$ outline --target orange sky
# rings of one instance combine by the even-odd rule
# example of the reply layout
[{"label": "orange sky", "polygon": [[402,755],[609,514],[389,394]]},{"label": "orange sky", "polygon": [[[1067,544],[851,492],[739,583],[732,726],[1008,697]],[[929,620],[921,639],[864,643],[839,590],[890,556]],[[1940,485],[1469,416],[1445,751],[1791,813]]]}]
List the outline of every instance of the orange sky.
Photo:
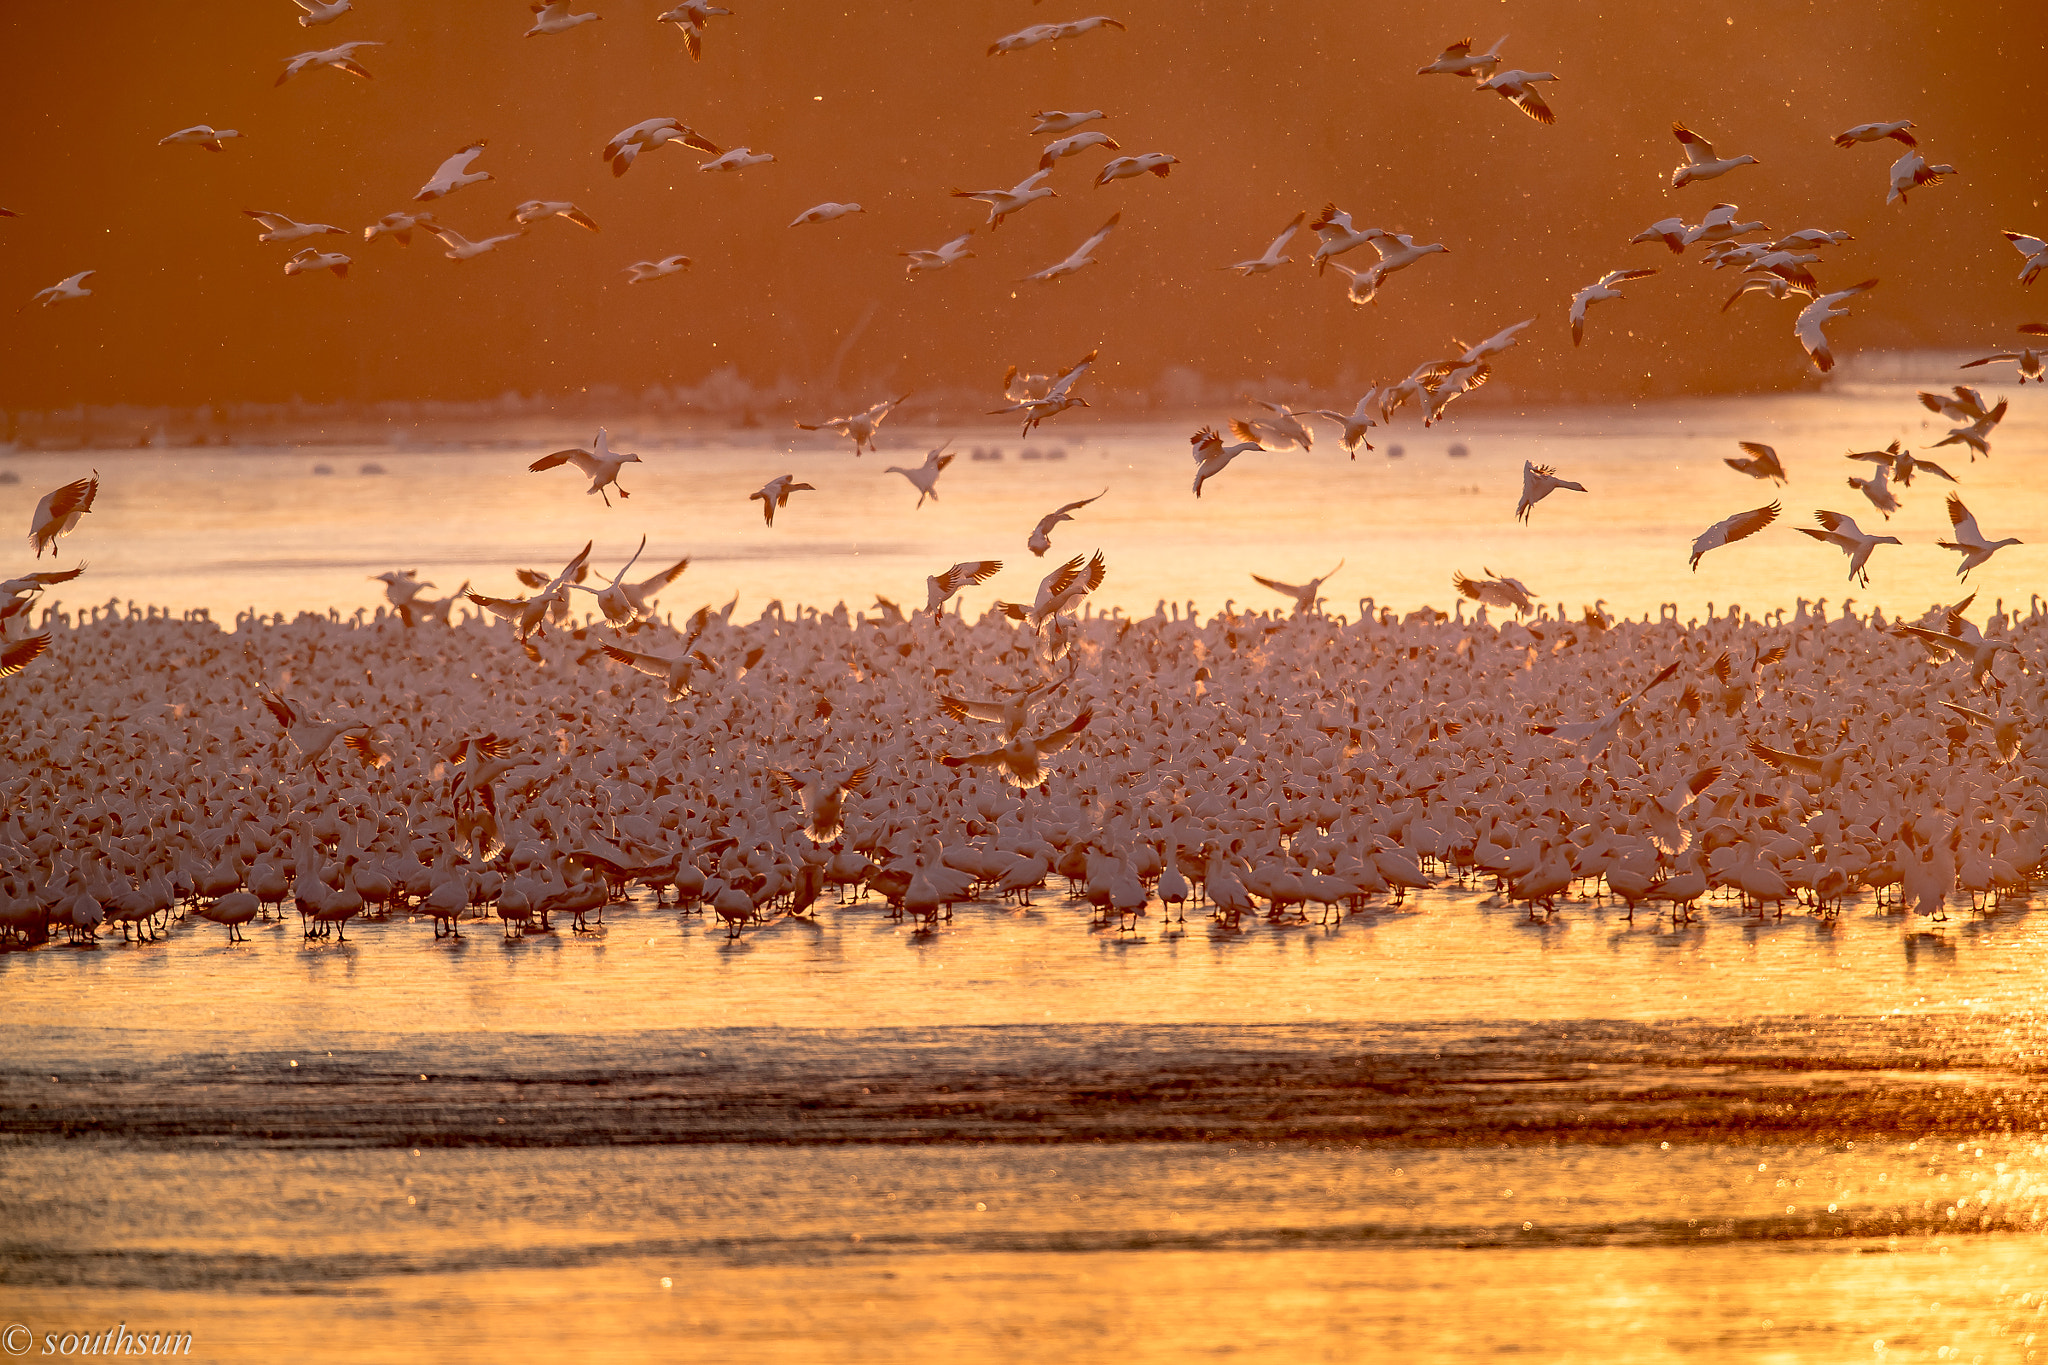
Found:
[{"label": "orange sky", "polygon": [[[97,269],[92,300],[13,314],[0,348],[0,408],[49,408],[76,402],[417,398],[695,383],[720,366],[822,388],[841,335],[873,309],[842,376],[848,389],[997,384],[1005,365],[1052,370],[1100,343],[1103,390],[1145,391],[1176,364],[1221,380],[1372,381],[1536,312],[1544,319],[1496,370],[1503,385],[1617,394],[1796,382],[1810,369],[1790,334],[1794,304],[1752,300],[1721,314],[1736,277],[1626,239],[1655,219],[1729,199],[1778,230],[1845,227],[1858,237],[1816,268],[1825,284],[1885,281],[1836,332],[1841,349],[1996,344],[2048,307],[2016,282],[2021,261],[1999,229],[2048,234],[2042,149],[2027,119],[2043,106],[2042,25],[2034,4],[1730,3],[1653,8],[1543,0],[1417,6],[1110,0],[1127,27],[991,59],[986,44],[1026,24],[1093,13],[1063,0],[832,4],[732,0],[693,64],[656,0],[589,0],[605,19],[557,36],[522,38],[530,16],[513,0],[364,0],[334,24],[302,30],[289,0],[223,0],[199,6],[12,6],[0,16],[0,72],[12,134],[0,195],[0,290],[21,300],[76,270]],[[1021,180],[1048,139],[1027,134],[1036,108],[1099,108],[1126,152],[1165,150],[1183,159],[1170,177],[1090,187],[1099,149],[1060,164],[1059,192],[976,241],[977,260],[907,284],[898,251],[938,245],[983,215],[945,192]],[[1294,213],[1326,202],[1452,248],[1391,279],[1378,306],[1358,310],[1301,263],[1243,281],[1218,267],[1257,254]],[[604,227],[598,235],[552,219],[491,256],[450,263],[433,241],[363,243],[359,228],[406,203],[445,155],[481,136],[494,180],[441,200],[439,217],[473,237],[508,229],[511,205],[529,197],[574,199]],[[1549,128],[1456,78],[1413,75],[1449,40],[1508,33],[1510,64],[1558,73]],[[598,151],[619,128],[657,114],[679,116],[718,142],[775,152],[777,163],[730,176],[697,173],[697,153],[662,147],[615,180]],[[1894,143],[1836,150],[1828,135],[1859,121],[1913,117],[1925,151],[1962,174],[1888,209],[1882,201]],[[292,247],[259,244],[246,206],[340,225],[353,235],[322,239],[357,258],[349,279],[281,274]],[[1765,164],[1673,193],[1674,118]],[[1610,268],[1663,268],[1599,310],[1576,353],[1564,325],[1570,292]],[[320,68],[273,87],[291,53],[361,38],[373,82]],[[1124,219],[1091,270],[1049,286],[1014,282],[1069,253],[1116,208]],[[246,133],[220,156],[155,140],[197,121]],[[626,264],[681,251],[698,262],[689,275],[627,286]],[[859,200],[865,216],[788,229],[796,212],[825,199]]]}]

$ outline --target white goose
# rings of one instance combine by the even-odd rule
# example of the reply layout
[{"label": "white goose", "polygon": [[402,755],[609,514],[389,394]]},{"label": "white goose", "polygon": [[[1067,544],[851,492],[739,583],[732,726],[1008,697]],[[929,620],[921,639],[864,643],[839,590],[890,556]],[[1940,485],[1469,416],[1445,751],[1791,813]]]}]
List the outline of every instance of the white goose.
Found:
[{"label": "white goose", "polygon": [[1815,518],[1823,529],[1819,530],[1805,527],[1794,528],[1813,539],[1835,545],[1849,557],[1848,580],[1869,587],[1867,563],[1876,546],[1883,544],[1902,545],[1897,537],[1864,533],[1848,515],[1822,509],[1815,512]]},{"label": "white goose", "polygon": [[1734,204],[1720,203],[1709,209],[1699,224],[1685,231],[1684,245],[1689,246],[1700,243],[1724,243],[1757,232],[1768,231],[1767,225],[1760,221],[1738,222],[1739,211]]},{"label": "white goose", "polygon": [[802,212],[787,225],[792,228],[805,225],[819,224],[856,214],[865,213],[863,206],[856,202],[825,201]]},{"label": "white goose", "polygon": [[759,490],[749,496],[749,500],[759,500],[763,502],[763,513],[766,524],[772,528],[775,513],[778,509],[786,506],[791,494],[796,491],[816,491],[813,485],[795,481],[794,474],[785,474],[772,479]]},{"label": "white goose", "polygon": [[[2048,367],[2044,367],[2044,353],[2048,353],[2048,348],[2029,346],[2020,350],[1996,353],[1964,363],[1960,368],[1975,368],[1996,363],[2011,362],[2016,364],[2019,382],[2022,386],[2030,380],[2037,382],[2048,382]],[[2017,329],[2021,334],[2035,336],[2048,336],[2048,324],[2027,323]]]},{"label": "white goose", "polygon": [[1795,334],[1817,368],[1824,373],[1833,369],[1834,357],[1823,329],[1828,322],[1849,315],[1850,309],[1841,305],[1878,285],[1879,281],[1874,278],[1859,283],[1847,289],[1820,296],[1804,307],[1795,320]]},{"label": "white goose", "polygon": [[638,261],[624,268],[629,277],[627,283],[640,283],[684,272],[692,266],[693,259],[679,253],[653,261]]},{"label": "white goose", "polygon": [[1680,123],[1673,122],[1672,133],[1680,141],[1687,160],[1673,171],[1671,184],[1673,189],[1681,188],[1690,183],[1716,178],[1745,165],[1761,165],[1760,161],[1749,154],[1727,159],[1717,157],[1713,145]]},{"label": "white goose", "polygon": [[1900,510],[1901,504],[1889,486],[1890,465],[1879,464],[1868,479],[1851,476],[1847,481],[1849,486],[1862,492],[1873,507],[1880,511],[1888,521],[1893,513]]},{"label": "white goose", "polygon": [[936,622],[943,614],[944,603],[965,587],[982,583],[1000,571],[1003,563],[996,560],[960,562],[940,574],[927,577],[928,598],[927,607]]},{"label": "white goose", "polygon": [[1913,148],[1901,156],[1889,169],[1889,189],[1886,204],[1906,202],[1908,193],[1913,189],[1938,183],[1946,177],[1958,174],[1952,164],[1930,165],[1917,149]]},{"label": "white goose", "polygon": [[1621,283],[1654,275],[1659,272],[1653,268],[1609,271],[1593,284],[1579,290],[1572,297],[1570,317],[1574,346],[1582,343],[1586,310],[1592,303],[1623,298],[1623,293],[1617,286]]},{"label": "white goose", "polygon": [[701,39],[711,17],[730,16],[730,10],[703,0],[685,0],[656,16],[656,23],[674,23],[682,35],[687,49],[693,60],[701,60]]},{"label": "white goose", "polygon": [[1044,282],[1058,279],[1096,263],[1093,253],[1109,236],[1120,221],[1120,211],[1114,214],[1075,251],[1062,260],[1025,278],[1021,282]]},{"label": "white goose", "polygon": [[878,402],[862,412],[844,417],[835,417],[816,424],[794,423],[801,430],[833,429],[852,439],[857,457],[864,448],[872,450],[878,428],[896,407],[907,400],[908,394],[895,399]]},{"label": "white goose", "polygon": [[757,153],[745,146],[739,146],[728,150],[711,161],[700,163],[698,167],[700,172],[735,172],[755,166],[774,163],[777,158],[771,153]]},{"label": "white goose", "polygon": [[1770,505],[1731,516],[1709,528],[1694,540],[1691,555],[1691,569],[1696,572],[1700,560],[1707,552],[1755,534],[1775,521],[1781,510],[1781,505],[1775,501]]},{"label": "white goose", "polygon": [[1523,490],[1515,512],[1517,520],[1527,523],[1534,505],[1556,490],[1587,492],[1586,487],[1576,482],[1558,478],[1553,467],[1536,465],[1525,460]]},{"label": "white goose", "polygon": [[[607,486],[618,487],[617,479],[625,463],[642,462],[637,454],[611,452],[608,443],[608,432],[600,426],[591,448],[574,448],[557,451],[535,460],[529,467],[530,472],[542,472],[570,463],[593,481],[585,494],[599,494],[609,508],[609,496],[604,491]],[[631,495],[621,487],[620,491],[622,499]]]},{"label": "white goose", "polygon": [[936,484],[940,474],[957,458],[943,447],[929,451],[923,464],[914,468],[891,466],[885,468],[885,472],[894,472],[902,475],[921,492],[914,510],[920,509],[927,498],[936,501]]},{"label": "white goose", "polygon": [[1733,469],[1760,480],[1769,479],[1783,485],[1787,477],[1784,467],[1773,447],[1760,443],[1742,441],[1737,444],[1749,456],[1746,460],[1724,456],[1724,463]]},{"label": "white goose", "polygon": [[[1991,433],[2002,420],[2008,409],[2009,401],[2002,399],[1994,408],[1980,414],[1967,424],[1953,430],[1935,445],[1963,444],[1970,448],[1973,463],[1979,454],[1989,457],[1989,438]],[[2022,381],[2026,378],[2023,370]]]},{"label": "white goose", "polygon": [[1193,484],[1193,494],[1199,499],[1205,482],[1221,472],[1239,455],[1266,449],[1255,440],[1245,440],[1233,445],[1226,445],[1213,427],[1203,426],[1191,437],[1192,453],[1196,468]]},{"label": "white goose", "polygon": [[302,249],[285,263],[284,272],[287,277],[306,272],[324,269],[330,270],[339,278],[346,278],[352,260],[349,256],[336,252],[323,252],[316,247],[309,246]]},{"label": "white goose", "polygon": [[1681,217],[1674,216],[1662,219],[1630,238],[1630,244],[1664,243],[1674,254],[1682,254],[1687,243],[1687,236],[1691,230]]},{"label": "white goose", "polygon": [[673,117],[658,117],[641,121],[619,132],[604,147],[602,157],[611,166],[614,176],[623,176],[641,153],[674,141],[712,156],[720,155],[724,149]]},{"label": "white goose", "polygon": [[37,291],[31,299],[46,308],[59,303],[90,297],[94,291],[83,286],[83,281],[99,272],[95,270],[86,270],[65,278],[56,284]]},{"label": "white goose", "polygon": [[1959,552],[1963,557],[1957,569],[1957,576],[1965,582],[1970,571],[1986,562],[1996,551],[2008,545],[2016,545],[2024,543],[2015,537],[1990,542],[1981,533],[1974,518],[1957,494],[1951,492],[1947,499],[1947,512],[1953,528],[1955,540],[1936,542],[1942,548]]},{"label": "white goose", "polygon": [[1855,126],[1835,135],[1832,140],[1837,147],[1848,149],[1858,143],[1891,138],[1909,147],[1917,146],[1916,141],[1906,130],[1916,125],[1910,120],[1867,123]]},{"label": "white goose", "polygon": [[1362,445],[1369,451],[1373,449],[1365,434],[1377,423],[1372,414],[1376,410],[1380,400],[1380,390],[1375,387],[1366,390],[1350,413],[1327,409],[1309,410],[1302,415],[1323,417],[1336,423],[1341,429],[1341,442],[1354,459],[1356,450]]},{"label": "white goose", "polygon": [[1073,513],[1106,495],[1106,487],[1103,492],[1090,498],[1068,503],[1041,518],[1028,538],[1027,546],[1035,556],[1043,557],[1051,547],[1049,535],[1061,523],[1074,520]]},{"label": "white goose", "polygon": [[975,230],[971,228],[934,250],[915,249],[897,254],[908,259],[905,276],[914,281],[920,273],[943,269],[976,254],[966,248]]},{"label": "white goose", "polygon": [[1251,575],[1256,582],[1294,600],[1293,614],[1298,617],[1311,614],[1315,611],[1322,585],[1343,568],[1344,562],[1341,558],[1339,564],[1330,571],[1302,585],[1286,584],[1255,573]]},{"label": "white goose", "polygon": [[979,201],[989,205],[989,217],[986,225],[991,229],[999,227],[1004,218],[1039,200],[1058,195],[1046,183],[1051,173],[1050,169],[1040,169],[1008,189],[994,189],[978,191],[952,190],[951,196]]},{"label": "white goose", "polygon": [[1532,86],[1539,82],[1554,82],[1560,79],[1551,72],[1531,72],[1517,69],[1497,73],[1476,85],[1474,89],[1498,93],[1535,121],[1546,126],[1554,123],[1555,115]]},{"label": "white goose", "polygon": [[1305,222],[1307,215],[1304,211],[1298,213],[1267,247],[1261,256],[1237,262],[1219,268],[1237,271],[1241,277],[1248,277],[1254,274],[1270,272],[1280,266],[1291,262],[1292,258],[1283,254],[1288,244]]},{"label": "white goose", "polygon": [[201,124],[179,130],[160,139],[157,145],[198,145],[214,152],[222,151],[221,141],[243,137],[242,133],[233,129],[217,130],[208,125]]},{"label": "white goose", "polygon": [[2005,231],[2002,235],[2020,252],[2025,262],[2018,280],[2023,284],[2031,284],[2044,269],[2048,269],[2048,242],[2041,238],[2012,231]]},{"label": "white goose", "polygon": [[1330,259],[1385,235],[1382,229],[1374,228],[1357,229],[1349,212],[1338,209],[1333,202],[1326,204],[1318,217],[1309,224],[1310,230],[1316,233],[1320,240],[1312,259],[1316,272],[1322,275]]},{"label": "white goose", "polygon": [[318,235],[331,234],[347,235],[344,229],[323,223],[301,223],[280,213],[244,209],[244,214],[257,220],[265,230],[259,234],[258,241],[264,243],[285,244]]},{"label": "white goose", "polygon": [[315,66],[325,65],[366,80],[373,79],[372,73],[355,60],[354,53],[362,47],[385,45],[381,42],[358,40],[327,49],[301,53],[287,59],[287,65],[274,84],[279,85]]},{"label": "white goose", "polygon": [[100,483],[95,469],[89,478],[77,480],[46,494],[38,503],[32,516],[30,542],[39,560],[46,548],[55,555],[57,540],[74,529],[82,517],[91,510]]},{"label": "white goose", "polygon": [[379,236],[390,235],[402,246],[409,246],[414,228],[431,231],[436,221],[431,211],[418,211],[393,213],[384,215],[375,223],[364,228],[362,234],[365,241],[375,241]]},{"label": "white goose", "polygon": [[1051,110],[1036,111],[1030,116],[1036,121],[1031,131],[1032,135],[1050,134],[1057,135],[1069,132],[1088,122],[1106,117],[1103,110],[1095,109],[1080,112]]},{"label": "white goose", "polygon": [[599,20],[603,17],[595,12],[573,14],[568,0],[536,0],[529,7],[534,16],[533,26],[524,32],[524,37],[547,36],[562,33],[586,23]]},{"label": "white goose", "polygon": [[516,206],[510,215],[514,221],[523,226],[552,217],[559,217],[593,232],[600,232],[599,226],[591,217],[571,201],[557,201],[528,200]]},{"label": "white goose", "polygon": [[1132,178],[1148,173],[1160,178],[1166,178],[1174,165],[1179,164],[1179,159],[1169,154],[1151,152],[1133,156],[1117,157],[1105,163],[1094,179],[1094,186],[1100,188],[1116,180]]},{"label": "white goose", "polygon": [[1038,163],[1040,169],[1050,169],[1059,160],[1076,155],[1092,147],[1101,146],[1113,151],[1121,150],[1120,145],[1109,134],[1096,130],[1089,130],[1058,139],[1046,146]]},{"label": "white goose", "polygon": [[1468,38],[1449,45],[1432,62],[1418,70],[1417,75],[1438,74],[1450,74],[1476,79],[1490,77],[1501,62],[1500,52],[1508,36],[1503,35],[1484,53],[1473,53],[1473,41]]},{"label": "white goose", "polygon": [[426,226],[449,249],[443,253],[445,258],[458,261],[469,260],[492,251],[501,244],[519,239],[526,232],[523,228],[511,233],[497,235],[474,241],[466,238],[454,229],[435,222]]},{"label": "white goose", "polygon": [[332,22],[352,9],[352,0],[292,0],[302,12],[296,19],[300,26],[309,28]]},{"label": "white goose", "polygon": [[1473,580],[1454,570],[1452,581],[1454,589],[1467,598],[1484,604],[1513,610],[1519,615],[1525,615],[1535,610],[1533,595],[1520,580],[1503,576],[1494,576],[1489,568],[1482,568],[1485,578]]}]

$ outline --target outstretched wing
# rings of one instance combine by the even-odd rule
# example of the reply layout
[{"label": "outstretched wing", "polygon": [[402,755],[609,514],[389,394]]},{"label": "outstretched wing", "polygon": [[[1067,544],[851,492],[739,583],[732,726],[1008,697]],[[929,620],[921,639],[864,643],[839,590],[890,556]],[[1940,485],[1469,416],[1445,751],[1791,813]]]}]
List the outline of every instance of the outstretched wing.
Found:
[{"label": "outstretched wing", "polygon": [[1041,757],[1052,755],[1068,747],[1087,726],[1092,718],[1092,710],[1084,709],[1067,725],[1035,740],[1035,745]]}]

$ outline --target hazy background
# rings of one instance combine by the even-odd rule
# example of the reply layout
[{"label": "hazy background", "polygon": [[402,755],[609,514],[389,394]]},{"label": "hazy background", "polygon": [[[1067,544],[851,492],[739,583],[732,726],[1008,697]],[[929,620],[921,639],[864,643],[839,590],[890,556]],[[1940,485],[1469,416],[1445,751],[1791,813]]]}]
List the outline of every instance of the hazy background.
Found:
[{"label": "hazy background", "polygon": [[[1834,329],[1840,350],[1995,345],[2048,307],[2016,283],[2021,260],[1998,231],[2048,232],[2039,137],[2044,27],[2036,4],[1758,3],[1657,7],[1513,0],[1428,7],[1117,0],[1106,10],[1130,26],[992,59],[983,50],[1005,32],[1085,12],[1079,3],[778,3],[732,0],[693,63],[657,0],[590,0],[604,21],[528,40],[526,6],[505,0],[363,1],[335,24],[302,30],[289,0],[225,0],[200,6],[9,6],[0,11],[0,77],[11,132],[0,200],[0,295],[21,300],[76,270],[97,269],[92,300],[17,313],[0,342],[0,406],[463,398],[691,383],[728,364],[750,381],[832,388],[842,343],[867,318],[835,377],[848,392],[997,382],[1006,364],[1054,369],[1099,344],[1098,395],[1155,391],[1176,366],[1218,382],[1362,385],[1535,312],[1544,320],[1497,369],[1502,386],[1534,394],[1610,397],[1811,382],[1790,326],[1795,304],[1753,300],[1720,314],[1737,276],[1626,239],[1656,219],[1730,200],[1781,233],[1813,225],[1857,234],[1816,269],[1833,286],[1880,275],[1884,286]],[[359,229],[406,203],[446,155],[479,137],[495,179],[432,206],[472,238],[508,229],[511,206],[527,198],[574,199],[604,227],[600,236],[552,219],[485,258],[450,263],[433,240],[316,239],[357,258],[351,277],[282,275],[293,246],[260,245],[248,207]],[[1010,185],[1030,172],[1046,137],[1028,135],[1032,110],[1101,108],[1126,154],[1163,149],[1183,159],[1171,176],[1091,188],[1100,149],[1060,163],[1060,194],[974,240],[979,259],[906,284],[898,251],[935,246],[985,215],[946,190]],[[1337,273],[1313,277],[1304,233],[1286,270],[1243,281],[1217,267],[1258,253],[1293,213],[1334,200],[1358,218],[1452,248],[1391,279],[1377,308],[1348,306]],[[1557,72],[1550,128],[1457,78],[1413,74],[1449,41],[1508,34],[1508,65]],[[737,175],[699,174],[699,154],[664,146],[614,180],[598,151],[621,127],[662,114],[780,159]],[[1925,153],[1961,176],[1884,206],[1893,142],[1836,150],[1828,136],[1860,121],[1912,117]],[[1765,164],[1675,193],[1673,119]],[[1664,269],[1594,313],[1585,347],[1572,350],[1564,321],[1571,290],[1627,264]],[[1013,283],[1064,256],[1118,207],[1124,221],[1088,272],[1051,285]],[[272,87],[292,53],[361,38],[373,82],[321,67]],[[197,121],[246,133],[221,155],[155,141]],[[697,260],[689,275],[628,287],[624,266],[679,251]],[[793,231],[790,218],[823,199],[861,201],[865,216]]]}]

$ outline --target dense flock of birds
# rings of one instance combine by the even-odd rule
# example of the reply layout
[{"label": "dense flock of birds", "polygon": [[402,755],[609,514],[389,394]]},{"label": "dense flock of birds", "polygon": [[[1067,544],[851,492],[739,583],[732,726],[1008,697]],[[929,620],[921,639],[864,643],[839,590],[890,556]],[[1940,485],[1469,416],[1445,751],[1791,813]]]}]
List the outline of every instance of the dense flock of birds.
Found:
[{"label": "dense flock of birds", "polygon": [[[1830,915],[1860,893],[1937,917],[1957,890],[1986,907],[2048,866],[2048,806],[2035,759],[2045,612],[1969,621],[1974,596],[1910,624],[1800,603],[1793,618],[1613,621],[1597,604],[1572,619],[1508,575],[1456,576],[1457,612],[1397,615],[1361,598],[1357,620],[1325,612],[1324,583],[1259,582],[1292,602],[1287,614],[1094,613],[1105,557],[1075,555],[1044,576],[1035,595],[964,621],[946,602],[1003,569],[998,559],[965,561],[928,576],[922,611],[878,599],[873,616],[771,608],[751,625],[705,606],[676,628],[657,606],[690,561],[635,578],[645,539],[617,573],[594,571],[589,543],[555,572],[519,570],[524,595],[428,594],[416,571],[389,570],[376,620],[244,618],[230,636],[206,619],[35,607],[84,568],[34,570],[0,584],[0,706],[17,762],[0,831],[0,934],[15,943],[157,935],[180,913],[239,927],[294,908],[309,935],[340,937],[357,914],[422,914],[446,935],[491,912],[513,933],[585,922],[637,885],[741,931],[780,914],[811,914],[825,893],[867,895],[926,925],[973,897],[1021,899],[1062,876],[1111,924],[1206,905],[1219,927],[1340,915],[1454,878],[1547,913],[1575,889],[1684,915],[1711,893]],[[1409,403],[1432,425],[1517,343],[1532,317],[1367,391],[1349,411],[1276,405],[1193,435],[1194,496],[1240,456],[1313,444],[1308,418],[1333,422],[1350,452]],[[1829,290],[1811,270],[1848,233],[1812,228],[1777,236],[1727,203],[1655,223],[1632,239],[1744,272],[1735,294],[1804,299],[1793,330],[1820,371],[1835,364],[1825,329],[1878,281]],[[1259,255],[1218,266],[1247,277],[1280,269],[1305,226],[1355,304],[1372,304],[1391,276],[1450,248],[1358,222],[1333,204],[1294,217]],[[1042,198],[1069,157],[1121,149],[1091,111],[1040,110],[1031,131],[1052,137],[1031,174],[1008,188],[952,192],[986,206],[989,232]],[[432,233],[461,261],[492,251],[549,219],[600,231],[576,203],[533,198],[514,209],[515,231],[471,239],[417,206],[363,228],[366,241]],[[1503,68],[1502,43],[1454,43],[1419,73],[1466,79],[1547,126],[1550,73]],[[734,173],[775,160],[661,116],[626,127],[601,148],[615,176],[671,142],[711,157],[700,169]],[[1032,429],[1085,401],[1094,350],[1058,372],[1004,375],[1002,413]],[[1846,482],[1888,521],[1916,477],[1958,478],[1894,442]],[[1958,424],[1942,443],[1984,457],[2009,405],[1961,385],[1920,401]],[[1905,119],[1850,127],[1836,143],[1899,142],[1891,202],[1956,171],[1926,162]],[[38,560],[92,511],[97,472],[44,496],[30,528]],[[608,506],[628,463],[601,428],[591,445],[542,456],[535,473],[573,464]],[[1673,191],[1754,165],[1678,125]],[[1823,508],[1805,535],[1840,548],[1863,585],[1875,547],[1900,542]],[[292,56],[278,78],[371,77],[361,39]],[[1029,26],[988,46],[994,58],[1125,26],[1101,16]],[[490,179],[480,141],[448,157],[413,197],[424,205]],[[2015,539],[1987,539],[1958,493],[1946,498],[1960,578]],[[867,451],[908,394],[814,423]],[[1694,540],[1691,561],[1771,525],[1778,502],[1724,518]],[[1589,310],[1655,270],[1614,269],[1571,298],[1572,340],[1582,342]],[[935,249],[905,251],[908,279],[972,260],[973,227]],[[1177,157],[1152,151],[1104,161],[1094,184],[1170,175]],[[1028,280],[1052,281],[1094,265],[1122,213]],[[689,0],[661,14],[698,58],[718,5]],[[534,4],[529,37],[553,38],[600,18],[558,0]],[[245,210],[275,245],[345,232],[268,210]],[[1551,468],[1525,464],[1519,521],[1553,492],[1588,490]],[[1745,442],[1736,473],[1784,485],[1788,469],[1772,447]],[[1025,537],[1033,555],[1109,489],[1046,513]],[[898,473],[929,501],[953,456],[944,445]],[[768,529],[805,484],[784,473],[754,492]],[[284,271],[349,273],[349,255],[305,245]],[[162,140],[218,153],[243,134],[196,124]],[[2031,343],[1969,364],[2015,363],[2022,384],[2044,376]],[[296,0],[307,28],[342,20],[352,0]],[[2048,262],[2048,243],[2011,231],[2029,284]],[[35,296],[45,306],[90,298],[85,270]],[[634,283],[683,272],[692,262],[680,254],[627,267]],[[796,228],[864,211],[830,200],[798,214]]]}]

